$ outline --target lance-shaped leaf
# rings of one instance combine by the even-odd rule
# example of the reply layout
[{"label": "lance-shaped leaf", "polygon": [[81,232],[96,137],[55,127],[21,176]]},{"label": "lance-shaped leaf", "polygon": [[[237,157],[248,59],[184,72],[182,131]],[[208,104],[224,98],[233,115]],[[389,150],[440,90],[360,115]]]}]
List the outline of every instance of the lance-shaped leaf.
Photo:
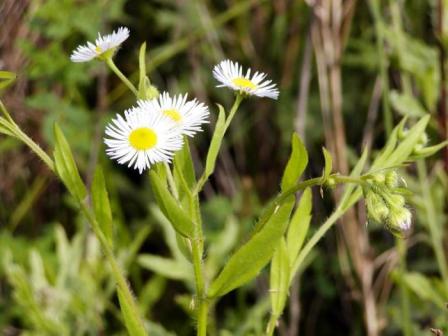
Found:
[{"label": "lance-shaped leaf", "polygon": [[71,194],[81,202],[86,197],[87,193],[85,186],[80,176],[69,145],[59,126],[55,123],[54,127],[55,147],[54,153],[55,165],[57,173]]},{"label": "lance-shaped leaf", "polygon": [[323,173],[322,177],[322,181],[325,182],[327,180],[331,173],[332,169],[332,157],[330,153],[324,148],[322,148],[324,157],[324,162],[325,164]]},{"label": "lance-shaped leaf", "polygon": [[93,209],[101,230],[111,245],[112,245],[113,239],[112,214],[107,190],[103,172],[100,166],[97,166],[94,176],[92,187],[92,197]]},{"label": "lance-shaped leaf", "polygon": [[120,287],[117,287],[117,292],[121,310],[125,325],[128,332],[130,336],[147,336],[148,334],[145,329],[140,319],[139,318],[140,314],[136,311],[136,306],[131,304],[126,296]]},{"label": "lance-shaped leaf", "polygon": [[291,154],[288,162],[284,171],[282,179],[281,186],[282,192],[292,187],[296,184],[306,167],[308,163],[308,155],[305,147],[298,135],[299,134],[293,133],[291,142],[292,146]]},{"label": "lance-shaped leaf", "polygon": [[195,225],[187,212],[180,207],[179,203],[171,194],[168,190],[166,184],[163,183],[159,176],[155,171],[151,170],[150,173],[151,183],[155,198],[159,206],[163,213],[168,219],[171,223],[174,229],[180,234],[188,238],[193,238]]},{"label": "lance-shaped leaf", "polygon": [[312,200],[312,196],[311,189],[307,187],[304,191],[301,198],[296,210],[295,211],[288,228],[286,245],[287,247],[289,259],[292,265],[296,259],[306,237],[311,219]]},{"label": "lance-shaped leaf", "polygon": [[272,315],[278,317],[282,314],[286,301],[288,293],[289,284],[290,276],[290,261],[288,255],[288,251],[287,246],[285,241],[282,237],[278,246],[274,253],[271,264],[270,277],[270,291],[271,305]]},{"label": "lance-shaped leaf", "polygon": [[169,279],[180,280],[192,281],[192,274],[193,274],[191,265],[186,260],[184,261],[167,258],[149,254],[141,254],[138,258],[138,262],[142,267],[150,270]]},{"label": "lance-shaped leaf", "polygon": [[253,279],[262,269],[269,262],[285,231],[294,202],[294,196],[291,196],[282,206],[278,206],[265,225],[256,233],[238,250],[233,254],[221,272],[211,285],[208,294],[210,298],[221,296],[234,289],[239,287]]},{"label": "lance-shaped leaf", "polygon": [[16,74],[12,72],[6,71],[0,71],[0,90],[5,88],[11,84],[12,83],[13,83],[16,78]]},{"label": "lance-shaped leaf", "polygon": [[215,168],[216,161],[226,129],[225,125],[226,121],[225,111],[223,107],[218,104],[219,111],[218,118],[216,122],[215,129],[211,140],[209,149],[207,155],[205,168],[204,173],[199,182],[199,187],[203,187],[202,186],[213,172]]}]

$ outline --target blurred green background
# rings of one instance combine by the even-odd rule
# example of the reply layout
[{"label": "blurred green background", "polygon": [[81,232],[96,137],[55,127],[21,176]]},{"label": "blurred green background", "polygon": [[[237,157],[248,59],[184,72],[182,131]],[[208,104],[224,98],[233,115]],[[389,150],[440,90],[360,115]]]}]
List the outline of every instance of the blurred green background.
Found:
[{"label": "blurred green background", "polygon": [[[1,93],[1,98],[19,125],[48,152],[53,151],[52,126],[57,120],[70,142],[85,181],[90,185],[97,161],[104,167],[113,207],[117,255],[130,280],[153,335],[193,335],[189,291],[193,286],[188,264],[177,247],[173,231],[154,204],[147,177],[107,159],[102,140],[105,122],[135,103],[132,94],[98,61],[73,65],[68,58],[75,47],[124,25],[132,32],[115,57],[116,64],[135,82],[138,75],[138,50],[142,42],[147,41],[147,69],[153,84],[174,94],[187,92],[210,106],[212,126],[217,114],[216,102],[228,107],[232,102],[232,92],[217,88],[210,69],[226,57],[267,74],[280,86],[280,100],[251,99],[244,102],[230,130],[215,173],[202,196],[207,239],[208,273],[214,275],[225,262],[225,256],[243,242],[265,203],[278,191],[281,174],[289,153],[291,132],[298,131],[311,154],[307,177],[320,175],[322,168],[321,146],[326,146],[334,156],[335,172],[348,173],[364,147],[370,149],[373,157],[387,139],[390,129],[405,115],[411,121],[426,114],[432,115],[429,139],[432,144],[447,139],[446,50],[448,39],[448,2],[444,0],[307,0],[219,0],[0,0],[0,69],[18,73],[16,84]],[[448,155],[446,151],[402,171],[415,194],[410,201],[414,210],[413,230],[407,239],[397,240],[380,225],[367,225],[363,203],[351,211],[321,242],[290,291],[290,299],[279,327],[278,335],[431,335],[430,327],[448,332],[446,242],[448,190]],[[125,335],[110,274],[98,245],[65,189],[26,147],[12,139],[0,137],[0,334],[5,335]],[[253,283],[228,295],[217,304],[212,313],[210,335],[262,335],[269,311],[266,272]],[[313,231],[330,213],[339,192],[314,190]],[[211,132],[207,129],[191,143],[197,170],[201,171]],[[403,320],[403,310],[411,314]]]}]

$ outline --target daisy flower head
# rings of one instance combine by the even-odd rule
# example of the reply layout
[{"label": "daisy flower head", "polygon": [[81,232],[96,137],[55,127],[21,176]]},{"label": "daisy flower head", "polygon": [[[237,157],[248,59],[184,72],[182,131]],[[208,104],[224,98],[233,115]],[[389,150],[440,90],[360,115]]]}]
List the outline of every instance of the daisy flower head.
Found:
[{"label": "daisy flower head", "polygon": [[112,34],[101,36],[98,32],[98,37],[95,41],[95,43],[89,42],[85,45],[78,46],[72,53],[70,57],[72,62],[87,62],[95,58],[98,58],[103,60],[107,58],[112,56],[116,50],[129,36],[129,29],[125,27],[121,27],[116,31],[112,32]]},{"label": "daisy flower head", "polygon": [[133,107],[124,112],[124,118],[119,114],[107,125],[105,133],[108,137],[103,140],[107,147],[106,152],[112,159],[116,159],[119,164],[126,164],[130,167],[133,166],[141,174],[145,169],[149,169],[154,164],[160,162],[170,162],[175,152],[181,148],[183,144],[183,140],[180,132],[172,120],[161,113],[147,110],[141,107]]},{"label": "daisy flower head", "polygon": [[217,85],[217,87],[228,87],[242,94],[249,95],[253,95],[261,97],[266,97],[277,100],[279,93],[275,83],[272,83],[272,80],[266,80],[267,74],[256,71],[251,77],[251,69],[248,69],[243,76],[243,67],[236,62],[225,60],[215,66],[213,70],[213,75],[221,84]]},{"label": "daisy flower head", "polygon": [[187,94],[183,95],[179,95],[171,97],[168,92],[164,92],[158,96],[160,97],[150,100],[140,100],[137,102],[140,107],[149,111],[153,111],[161,113],[172,120],[177,126],[182,134],[192,137],[198,132],[202,131],[201,125],[208,122],[209,111],[207,106],[195,99],[187,101]]}]

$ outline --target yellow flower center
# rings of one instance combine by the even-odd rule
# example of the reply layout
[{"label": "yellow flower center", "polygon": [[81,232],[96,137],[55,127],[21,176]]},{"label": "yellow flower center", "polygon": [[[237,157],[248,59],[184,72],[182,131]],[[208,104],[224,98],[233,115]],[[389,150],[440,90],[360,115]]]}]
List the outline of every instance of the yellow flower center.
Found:
[{"label": "yellow flower center", "polygon": [[232,81],[234,84],[242,89],[256,89],[257,87],[257,85],[253,83],[253,82],[246,78],[240,77],[233,79]]},{"label": "yellow flower center", "polygon": [[129,138],[128,138],[131,145],[131,146],[137,150],[145,150],[153,148],[157,143],[157,134],[152,130],[149,128],[143,127],[134,130],[130,133]]},{"label": "yellow flower center", "polygon": [[175,109],[168,109],[163,111],[164,115],[165,115],[170,118],[174,121],[176,122],[180,122],[182,118],[181,114]]},{"label": "yellow flower center", "polygon": [[96,46],[95,51],[97,54],[101,54],[103,51],[100,46]]}]

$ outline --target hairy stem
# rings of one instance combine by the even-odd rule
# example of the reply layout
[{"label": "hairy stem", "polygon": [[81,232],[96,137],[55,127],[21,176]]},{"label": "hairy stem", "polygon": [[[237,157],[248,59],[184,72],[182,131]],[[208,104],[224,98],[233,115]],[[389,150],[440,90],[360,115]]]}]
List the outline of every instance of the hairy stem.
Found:
[{"label": "hairy stem", "polygon": [[108,57],[106,60],[106,63],[109,67],[121,80],[133,93],[136,96],[138,96],[138,92],[134,85],[130,82],[127,78],[118,68],[115,64],[112,59],[112,57]]}]

